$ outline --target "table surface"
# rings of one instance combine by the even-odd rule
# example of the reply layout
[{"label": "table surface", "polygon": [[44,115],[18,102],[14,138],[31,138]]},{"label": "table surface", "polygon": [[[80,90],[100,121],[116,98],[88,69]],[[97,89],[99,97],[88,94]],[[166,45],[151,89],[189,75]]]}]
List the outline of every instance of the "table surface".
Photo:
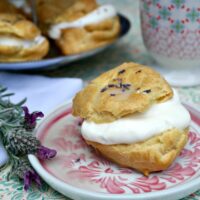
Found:
[{"label": "table surface", "polygon": [[[113,3],[122,14],[129,18],[132,23],[132,27],[128,35],[119,42],[113,47],[91,58],[52,70],[38,71],[30,72],[24,72],[31,74],[41,74],[54,77],[81,77],[84,81],[88,81],[92,79],[103,72],[124,62],[130,61],[134,61],[143,64],[152,65],[153,62],[148,53],[145,49],[141,36],[139,14],[139,0],[109,0],[109,2]],[[61,200],[68,199],[55,191],[48,186],[45,182],[40,189],[33,187],[27,192],[24,192],[22,183],[17,180],[19,179],[11,179],[10,181],[6,181],[6,175],[9,169],[6,169],[0,172],[0,199],[5,200],[20,200],[24,199],[31,200],[50,200],[48,199],[57,200]],[[196,106],[200,106],[200,86],[196,87],[184,88],[178,88],[179,91],[183,100],[192,103]],[[195,193],[183,199],[185,200],[196,200],[200,199],[200,190]],[[108,0],[101,0],[101,2],[108,2]]]}]

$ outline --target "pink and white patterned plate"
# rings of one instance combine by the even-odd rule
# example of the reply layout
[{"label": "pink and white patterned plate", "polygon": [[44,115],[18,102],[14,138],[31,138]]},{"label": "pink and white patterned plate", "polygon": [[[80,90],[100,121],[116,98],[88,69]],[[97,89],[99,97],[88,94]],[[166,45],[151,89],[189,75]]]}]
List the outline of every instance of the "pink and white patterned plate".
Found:
[{"label": "pink and white patterned plate", "polygon": [[35,169],[48,184],[61,193],[74,199],[105,199],[134,200],[141,199],[145,200],[168,199],[172,200],[181,198],[191,193],[200,188],[200,113],[191,106],[186,106],[190,112],[192,119],[189,136],[189,141],[184,149],[168,170],[158,173],[153,173],[148,178],[133,170],[120,167],[96,154],[84,141],[80,133],[80,119],[74,118],[71,114],[71,103],[59,107],[41,123],[36,132],[42,144],[46,146],[57,150],[58,153],[55,159],[49,161],[41,162],[35,157],[31,155],[29,157],[30,161]]}]

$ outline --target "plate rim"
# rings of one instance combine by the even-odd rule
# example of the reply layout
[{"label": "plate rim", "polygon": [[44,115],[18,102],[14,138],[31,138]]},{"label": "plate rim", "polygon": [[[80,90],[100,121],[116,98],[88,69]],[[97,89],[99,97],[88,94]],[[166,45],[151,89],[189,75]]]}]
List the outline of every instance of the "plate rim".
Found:
[{"label": "plate rim", "polygon": [[[200,175],[193,179],[184,183],[159,191],[155,191],[146,193],[138,194],[110,194],[91,191],[70,185],[61,180],[60,180],[54,176],[44,169],[38,158],[34,155],[28,154],[28,158],[32,166],[42,178],[44,180],[53,188],[62,194],[71,198],[73,198],[73,195],[86,198],[96,198],[96,200],[104,199],[113,200],[148,200],[160,200],[161,197],[166,199],[167,200],[168,196],[170,200],[182,198],[194,192],[199,189],[200,189]],[[43,120],[41,120],[37,127],[35,131],[36,134],[38,130],[39,129],[43,127],[41,126],[45,126],[45,121],[46,123],[58,113],[71,106],[72,102],[72,100],[68,100],[67,102],[62,104],[58,106],[50,112],[49,113]],[[196,105],[191,103],[186,103],[184,102],[183,104],[193,109],[200,115],[200,111],[194,107]],[[179,198],[174,198],[172,197],[173,195]]]}]

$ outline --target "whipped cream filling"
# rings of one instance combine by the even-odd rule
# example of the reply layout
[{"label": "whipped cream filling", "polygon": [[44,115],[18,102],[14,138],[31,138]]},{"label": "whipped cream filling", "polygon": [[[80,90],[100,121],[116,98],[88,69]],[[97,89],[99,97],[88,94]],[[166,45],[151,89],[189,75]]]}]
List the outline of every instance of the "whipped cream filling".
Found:
[{"label": "whipped cream filling", "polygon": [[24,40],[19,38],[8,36],[0,36],[0,46],[6,46],[21,47],[25,49],[32,48],[30,47],[36,46],[42,43],[45,39],[44,37],[40,35],[41,36],[37,36],[35,39],[31,40]]},{"label": "whipped cream filling", "polygon": [[23,10],[26,14],[30,14],[31,12],[31,8],[29,4],[28,4],[26,0],[10,0],[8,1],[16,7]]},{"label": "whipped cream filling", "polygon": [[178,93],[174,90],[174,94],[173,98],[165,102],[153,105],[146,112],[142,113],[134,114],[128,117],[125,117],[109,123],[95,124],[97,123],[87,121],[87,120],[83,122],[81,130],[83,137],[87,140],[109,145],[114,144],[128,144],[146,140],[147,139],[159,134],[170,129],[175,128],[182,130],[188,127],[191,120],[189,112],[186,109],[181,103],[179,99]]},{"label": "whipped cream filling", "polygon": [[61,32],[64,29],[75,28],[79,28],[83,27],[87,25],[98,23],[103,21],[109,18],[113,17],[117,15],[117,13],[115,9],[112,5],[102,5],[95,10],[86,15],[79,19],[71,22],[64,22],[56,24],[51,26],[48,32],[49,37],[53,38],[51,39],[56,39],[60,38]]}]

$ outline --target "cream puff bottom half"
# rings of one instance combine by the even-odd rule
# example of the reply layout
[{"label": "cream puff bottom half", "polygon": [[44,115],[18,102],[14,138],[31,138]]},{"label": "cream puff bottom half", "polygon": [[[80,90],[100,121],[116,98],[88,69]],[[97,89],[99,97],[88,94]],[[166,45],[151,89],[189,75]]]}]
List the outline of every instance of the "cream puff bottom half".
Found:
[{"label": "cream puff bottom half", "polygon": [[155,172],[164,170],[168,168],[180,153],[182,149],[188,141],[188,135],[189,129],[180,130],[175,128],[166,131],[162,133],[144,141],[131,144],[122,144],[106,145],[86,140],[87,144],[91,145],[97,151],[104,156],[110,160],[118,164],[123,167],[133,168],[141,172],[146,176],[148,176],[150,172]]}]

